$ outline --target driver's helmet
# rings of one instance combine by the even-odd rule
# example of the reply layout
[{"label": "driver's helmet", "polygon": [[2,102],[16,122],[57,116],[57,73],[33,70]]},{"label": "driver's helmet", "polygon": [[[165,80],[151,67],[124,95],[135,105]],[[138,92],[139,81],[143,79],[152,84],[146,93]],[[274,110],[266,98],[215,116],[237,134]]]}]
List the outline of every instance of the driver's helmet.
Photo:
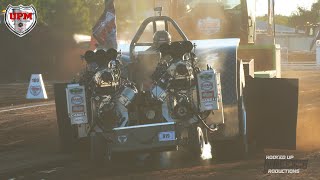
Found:
[{"label": "driver's helmet", "polygon": [[170,44],[171,42],[171,36],[167,31],[163,30],[159,31],[158,31],[154,33],[153,40],[154,46],[159,47],[161,46],[159,45],[166,43]]}]

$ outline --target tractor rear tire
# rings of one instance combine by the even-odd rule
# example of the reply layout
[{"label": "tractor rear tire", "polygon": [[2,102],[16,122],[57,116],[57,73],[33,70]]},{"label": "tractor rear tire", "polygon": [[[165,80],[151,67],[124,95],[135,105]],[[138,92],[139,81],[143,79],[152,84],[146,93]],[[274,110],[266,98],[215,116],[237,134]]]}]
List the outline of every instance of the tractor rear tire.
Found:
[{"label": "tractor rear tire", "polygon": [[60,150],[63,152],[71,152],[75,149],[75,145],[78,139],[77,138],[77,128],[71,125],[71,123],[70,119],[68,115],[67,106],[66,95],[66,91],[65,91],[67,84],[65,83],[57,83],[54,84],[54,88],[55,102],[56,108],[57,122],[58,126],[60,143]]},{"label": "tractor rear tire", "polygon": [[91,161],[94,166],[105,166],[110,164],[112,159],[111,152],[110,152],[106,141],[102,134],[95,132],[97,133],[92,133],[90,137],[90,142],[91,146],[90,151],[90,157]]},{"label": "tractor rear tire", "polygon": [[240,131],[240,135],[231,139],[214,141],[212,144],[214,145],[212,154],[215,159],[223,161],[246,159],[249,155],[249,147],[247,135],[246,130],[246,112],[244,100],[243,95],[245,94],[242,80],[240,77],[241,77],[240,71],[241,66],[240,65],[241,61],[237,61],[237,78],[238,100],[238,115]]},{"label": "tractor rear tire", "polygon": [[191,126],[189,129],[188,135],[189,141],[189,148],[191,153],[196,157],[201,157],[205,143],[205,137],[201,127],[197,126]]}]

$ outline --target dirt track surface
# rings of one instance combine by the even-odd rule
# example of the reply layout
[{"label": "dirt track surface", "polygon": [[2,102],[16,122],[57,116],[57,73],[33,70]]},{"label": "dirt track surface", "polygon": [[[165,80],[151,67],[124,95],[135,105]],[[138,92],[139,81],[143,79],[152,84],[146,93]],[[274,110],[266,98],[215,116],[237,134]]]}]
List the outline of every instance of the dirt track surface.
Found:
[{"label": "dirt track surface", "polygon": [[[310,61],[314,61],[315,63],[316,59],[316,55],[315,53],[305,52],[301,51],[303,52],[296,51],[298,52],[289,52],[288,54],[288,58],[290,61],[291,62],[299,62]],[[281,54],[284,55],[285,55],[285,53]]]},{"label": "dirt track surface", "polygon": [[[26,98],[25,98],[27,93],[29,84],[27,83],[12,83],[8,84],[0,84],[0,107],[13,106],[18,105],[23,103],[38,102],[42,102],[47,100],[26,100]],[[51,82],[47,83],[43,83],[45,84],[45,87],[49,100],[53,99],[54,95],[53,94],[53,83]]]},{"label": "dirt track surface", "polygon": [[[21,179],[176,179],[290,179],[319,179],[320,175],[320,153],[314,150],[320,150],[320,123],[319,119],[320,111],[320,72],[300,71],[288,71],[283,73],[283,77],[299,77],[300,83],[299,112],[297,134],[297,143],[298,151],[274,151],[268,150],[265,154],[272,154],[295,155],[296,158],[309,158],[308,169],[302,171],[298,174],[263,174],[264,160],[264,153],[248,160],[228,162],[217,162],[214,160],[200,161],[191,157],[188,153],[183,152],[163,153],[157,158],[148,158],[148,156],[138,157],[134,159],[127,160],[120,164],[114,164],[113,170],[109,170],[104,167],[96,168],[90,166],[88,154],[81,152],[72,155],[59,153],[58,146],[58,133],[55,115],[55,105],[51,105],[1,112],[18,106],[0,108],[0,179],[6,179],[10,178]],[[37,103],[30,105],[37,105]]]}]

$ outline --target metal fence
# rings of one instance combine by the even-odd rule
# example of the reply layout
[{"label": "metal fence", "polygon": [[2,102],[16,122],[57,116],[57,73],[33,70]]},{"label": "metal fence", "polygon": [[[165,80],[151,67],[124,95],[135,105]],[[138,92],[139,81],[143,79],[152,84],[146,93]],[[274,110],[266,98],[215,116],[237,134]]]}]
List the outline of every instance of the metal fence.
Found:
[{"label": "metal fence", "polygon": [[281,50],[281,62],[288,62],[289,60],[289,49],[286,47],[281,47],[280,52]]},{"label": "metal fence", "polygon": [[278,45],[279,43],[281,47],[287,47],[289,51],[310,51],[310,47],[313,40],[313,37],[305,36],[290,36],[280,35],[276,37],[276,42]]},{"label": "metal fence", "polygon": [[282,70],[320,70],[320,64],[316,64],[316,62],[283,62],[281,63],[282,67]]}]

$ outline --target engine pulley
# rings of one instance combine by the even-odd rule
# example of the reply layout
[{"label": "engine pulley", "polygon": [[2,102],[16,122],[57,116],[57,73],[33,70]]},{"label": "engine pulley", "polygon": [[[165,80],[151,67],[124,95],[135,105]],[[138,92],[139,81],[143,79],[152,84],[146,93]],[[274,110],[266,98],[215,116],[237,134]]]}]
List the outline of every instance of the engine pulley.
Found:
[{"label": "engine pulley", "polygon": [[192,114],[190,108],[188,104],[186,104],[182,103],[184,104],[179,104],[174,107],[174,117],[178,119],[184,119],[191,118],[192,116]]},{"label": "engine pulley", "polygon": [[180,119],[184,119],[191,118],[192,116],[192,110],[190,106],[190,102],[186,96],[178,96],[177,99],[177,103],[174,107],[173,110],[173,114],[175,118]]}]

